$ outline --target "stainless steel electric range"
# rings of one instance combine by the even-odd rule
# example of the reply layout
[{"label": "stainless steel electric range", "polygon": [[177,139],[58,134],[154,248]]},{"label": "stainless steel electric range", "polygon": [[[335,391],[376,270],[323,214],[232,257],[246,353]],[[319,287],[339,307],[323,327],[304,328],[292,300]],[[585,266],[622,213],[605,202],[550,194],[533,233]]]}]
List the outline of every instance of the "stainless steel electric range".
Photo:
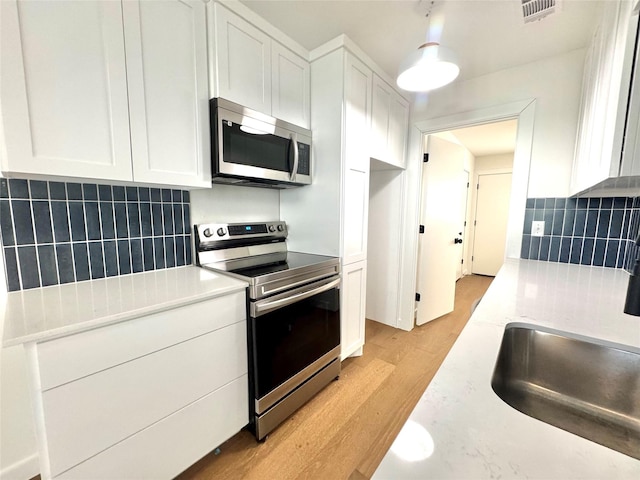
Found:
[{"label": "stainless steel electric range", "polygon": [[278,221],[240,224],[201,224],[195,226],[196,256],[199,266],[239,278],[248,282],[248,338],[250,390],[250,425],[259,441],[295,411],[340,374],[340,269],[339,258],[288,251],[286,240],[288,232],[286,223]]}]

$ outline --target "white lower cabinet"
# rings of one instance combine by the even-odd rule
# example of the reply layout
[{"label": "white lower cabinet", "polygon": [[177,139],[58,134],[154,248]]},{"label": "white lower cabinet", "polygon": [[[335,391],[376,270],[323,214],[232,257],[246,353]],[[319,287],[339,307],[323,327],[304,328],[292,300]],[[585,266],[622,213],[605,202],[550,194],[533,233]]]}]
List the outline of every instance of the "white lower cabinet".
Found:
[{"label": "white lower cabinet", "polygon": [[[239,293],[195,304],[27,347],[34,381],[35,416],[40,438],[40,458],[42,478],[172,478],[239,431],[248,421],[247,344],[244,294]],[[90,372],[77,368],[84,364],[94,366]],[[85,340],[94,349],[84,348]],[[50,354],[57,351],[62,358]],[[121,352],[113,356],[108,351]]]},{"label": "white lower cabinet", "polygon": [[362,261],[342,266],[341,312],[341,361],[349,356],[362,354],[362,350],[365,340],[365,319],[366,297],[366,261]]},{"label": "white lower cabinet", "polygon": [[247,374],[239,378],[162,420],[141,431],[62,474],[55,478],[84,480],[96,477],[96,472],[100,472],[100,477],[116,479],[130,478],[155,480],[161,478],[171,478],[179,473],[212,450],[212,446],[221,443],[218,439],[226,439],[238,432],[238,425],[247,424],[248,399],[247,390]]}]

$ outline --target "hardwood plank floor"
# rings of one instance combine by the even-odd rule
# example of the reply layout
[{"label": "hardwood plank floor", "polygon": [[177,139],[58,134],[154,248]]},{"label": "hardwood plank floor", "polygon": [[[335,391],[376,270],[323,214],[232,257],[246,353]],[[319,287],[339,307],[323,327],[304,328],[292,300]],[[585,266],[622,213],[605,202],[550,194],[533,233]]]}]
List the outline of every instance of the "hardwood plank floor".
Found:
[{"label": "hardwood plank floor", "polygon": [[366,342],[363,356],[347,359],[343,362],[340,380],[332,383],[270,434],[265,443],[257,443],[249,432],[243,430],[221,446],[218,453],[209,454],[178,477],[182,480],[239,479],[339,479],[359,480],[371,477],[468,320],[474,301],[481,297],[494,278],[472,275],[460,279],[456,286],[455,308],[453,312],[409,332],[398,330],[370,320],[366,324]]}]

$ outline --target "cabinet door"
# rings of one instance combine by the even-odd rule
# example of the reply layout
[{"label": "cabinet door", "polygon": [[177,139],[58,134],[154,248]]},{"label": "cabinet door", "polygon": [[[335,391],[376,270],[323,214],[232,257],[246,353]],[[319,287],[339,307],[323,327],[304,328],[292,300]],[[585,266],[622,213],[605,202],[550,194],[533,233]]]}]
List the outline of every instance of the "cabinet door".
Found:
[{"label": "cabinet door", "polygon": [[606,179],[618,177],[621,173],[621,157],[626,109],[629,98],[629,81],[633,57],[633,47],[637,25],[637,16],[633,30],[628,27],[633,23],[632,6],[631,2],[606,2],[603,9],[599,26],[592,40],[585,62],[580,119],[572,176],[571,189],[572,194],[578,193]]},{"label": "cabinet door", "polygon": [[389,162],[400,167],[404,167],[405,163],[405,154],[408,136],[409,114],[409,103],[402,97],[394,91],[391,99],[389,124],[388,145]]},{"label": "cabinet door", "polygon": [[121,2],[87,1],[26,2],[11,0],[0,1],[0,81],[2,85],[0,100],[5,150],[2,165],[2,172],[22,174],[43,174],[113,180],[131,180],[131,158]]},{"label": "cabinet door", "polygon": [[309,63],[273,40],[272,45],[272,116],[306,128],[310,128],[310,68]]},{"label": "cabinet door", "polygon": [[391,112],[392,90],[390,86],[376,75],[373,75],[372,97],[371,142],[371,150],[370,155],[375,158],[382,161],[388,161],[389,152],[388,147],[389,133]]},{"label": "cabinet door", "polygon": [[372,71],[351,54],[347,52],[345,60],[345,140],[346,167],[369,173],[369,144],[370,140],[371,98]]},{"label": "cabinet door", "polygon": [[347,168],[344,175],[343,184],[344,191],[343,196],[343,245],[342,252],[343,262],[346,264],[352,263],[366,259],[368,226],[369,173]]},{"label": "cabinet door", "polygon": [[199,0],[158,0],[152,1],[124,1],[124,24],[130,109],[134,180],[153,183],[189,186],[210,186],[210,175],[208,93],[205,4]]},{"label": "cabinet door", "polygon": [[216,3],[214,7],[215,17],[215,27],[217,73],[216,77],[217,87],[213,89],[216,95],[223,98],[269,115],[271,114],[271,39],[265,34],[238,16]]},{"label": "cabinet door", "polygon": [[342,273],[341,306],[341,361],[352,354],[361,355],[365,337],[365,305],[366,283],[366,263],[365,261],[343,266]]}]

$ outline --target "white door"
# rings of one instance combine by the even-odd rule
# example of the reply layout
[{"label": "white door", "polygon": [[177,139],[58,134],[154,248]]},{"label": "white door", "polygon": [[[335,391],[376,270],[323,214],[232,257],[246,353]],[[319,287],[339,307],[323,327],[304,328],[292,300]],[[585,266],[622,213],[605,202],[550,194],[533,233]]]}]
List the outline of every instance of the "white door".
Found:
[{"label": "white door", "polygon": [[495,276],[504,262],[511,185],[512,173],[502,173],[500,174],[487,174],[478,176],[478,185],[475,222],[475,230],[472,269],[472,273],[484,275]]},{"label": "white door", "polygon": [[466,231],[467,229],[467,221],[466,223],[467,213],[468,196],[469,186],[469,172],[465,170],[461,172],[459,184],[461,200],[458,220],[459,230],[458,235],[454,241],[456,246],[458,249],[458,256],[459,260],[457,264],[456,273],[456,280],[459,280],[464,274],[463,268],[467,239]]},{"label": "white door", "polygon": [[420,235],[419,246],[417,290],[421,297],[418,303],[416,323],[420,325],[453,311],[454,306],[455,286],[457,265],[461,259],[459,245],[454,242],[460,230],[459,219],[461,208],[460,176],[463,169],[465,149],[461,146],[433,136],[428,136],[429,161],[423,164],[421,210],[421,223],[425,229],[424,234]]},{"label": "white door", "polygon": [[162,0],[164,1],[124,1],[124,17],[127,72],[128,76],[134,180],[153,183],[192,186],[210,186],[209,123],[205,4],[199,0]]},{"label": "white door", "polygon": [[0,101],[6,153],[2,169],[13,173],[40,174],[114,180],[132,180],[122,9],[121,2],[89,1],[21,2],[0,0],[0,42],[2,46],[0,60]]}]

